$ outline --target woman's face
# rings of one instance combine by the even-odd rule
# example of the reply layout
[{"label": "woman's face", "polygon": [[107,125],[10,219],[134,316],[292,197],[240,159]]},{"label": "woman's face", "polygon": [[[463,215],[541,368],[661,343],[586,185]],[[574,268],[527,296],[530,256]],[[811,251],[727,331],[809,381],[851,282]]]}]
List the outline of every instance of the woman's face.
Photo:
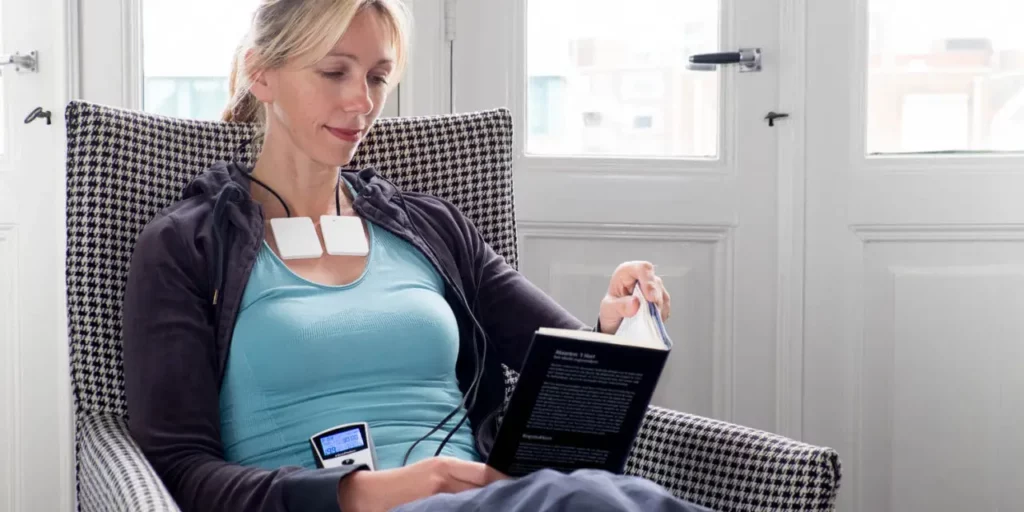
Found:
[{"label": "woman's face", "polygon": [[335,167],[347,165],[368,130],[379,115],[388,95],[395,63],[395,53],[387,25],[371,10],[364,10],[354,18],[348,29],[326,57],[311,66],[303,67],[291,63],[281,68],[264,71],[252,84],[252,93],[268,106],[268,137],[288,137],[293,147],[320,164]]}]

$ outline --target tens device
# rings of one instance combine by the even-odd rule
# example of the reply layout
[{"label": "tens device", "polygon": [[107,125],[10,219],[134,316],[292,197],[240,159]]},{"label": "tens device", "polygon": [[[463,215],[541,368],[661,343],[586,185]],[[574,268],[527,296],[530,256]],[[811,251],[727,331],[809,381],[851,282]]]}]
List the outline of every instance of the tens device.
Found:
[{"label": "tens device", "polygon": [[371,471],[377,469],[377,462],[375,450],[367,422],[361,422],[337,426],[313,435],[310,440],[315,460],[318,468],[331,468],[345,466],[355,466],[366,465]]},{"label": "tens device", "polygon": [[[292,219],[291,211],[284,199],[274,190],[251,175],[251,170],[241,175],[267,190],[277,198],[285,209],[286,219],[272,218],[270,224],[283,259],[322,258],[323,248],[310,218]],[[412,450],[421,442],[439,430],[458,413],[460,408],[465,407],[465,413],[436,449],[435,456],[439,455],[451,438],[467,420],[475,404],[480,381],[483,375],[486,362],[486,350],[481,351],[477,339],[486,339],[486,332],[474,315],[469,315],[474,325],[473,347],[474,377],[460,404],[456,407],[430,431],[410,446],[405,455],[403,465],[407,463]],[[355,223],[341,218],[340,197],[336,194],[336,216],[325,216],[321,218],[321,227],[328,253],[332,255],[367,255],[369,247],[360,219],[352,218],[359,223],[359,229],[355,230]],[[318,466],[325,460],[321,455],[322,446],[318,446],[316,439],[327,433],[322,433],[310,439]],[[367,427],[364,431],[373,463],[371,469],[376,467],[374,452]],[[404,196],[399,189],[398,196],[407,218],[411,218]],[[239,153],[253,140],[243,141],[234,152]],[[460,297],[463,306],[468,312],[473,310],[464,297]],[[283,248],[280,242],[281,237],[294,242]],[[413,230],[423,238],[415,224],[410,223]],[[339,461],[355,463],[355,459],[350,457]],[[339,192],[342,178],[339,173]],[[334,432],[342,426],[327,432]],[[496,409],[488,418],[496,414]]]}]

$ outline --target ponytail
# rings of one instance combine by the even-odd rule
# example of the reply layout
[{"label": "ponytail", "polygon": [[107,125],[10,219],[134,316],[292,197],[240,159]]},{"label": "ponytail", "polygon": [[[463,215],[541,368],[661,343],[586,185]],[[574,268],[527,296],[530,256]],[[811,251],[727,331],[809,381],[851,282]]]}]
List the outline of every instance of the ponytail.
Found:
[{"label": "ponytail", "polygon": [[228,85],[229,93],[229,101],[221,116],[223,121],[239,123],[253,123],[261,125],[265,122],[263,104],[250,92],[249,81],[245,67],[245,44],[235,51]]}]

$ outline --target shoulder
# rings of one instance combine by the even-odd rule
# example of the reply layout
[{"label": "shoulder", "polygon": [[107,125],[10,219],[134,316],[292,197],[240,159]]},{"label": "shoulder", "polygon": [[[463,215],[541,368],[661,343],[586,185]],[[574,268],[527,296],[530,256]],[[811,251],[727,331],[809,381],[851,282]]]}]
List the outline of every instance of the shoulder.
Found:
[{"label": "shoulder", "polygon": [[231,180],[223,164],[218,164],[200,174],[183,189],[181,198],[162,209],[148,221],[136,239],[133,255],[133,265],[173,260],[177,265],[198,266],[204,243],[214,212],[217,187],[222,187]]},{"label": "shoulder", "polygon": [[403,194],[410,207],[414,207],[422,215],[425,220],[451,235],[460,239],[467,245],[473,245],[477,236],[477,229],[473,222],[453,203],[443,198],[426,193],[406,191]]}]

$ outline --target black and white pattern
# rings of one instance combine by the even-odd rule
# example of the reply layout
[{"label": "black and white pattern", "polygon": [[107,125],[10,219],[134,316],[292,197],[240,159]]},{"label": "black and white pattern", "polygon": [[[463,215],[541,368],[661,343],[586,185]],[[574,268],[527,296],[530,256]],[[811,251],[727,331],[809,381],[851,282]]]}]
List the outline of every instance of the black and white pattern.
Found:
[{"label": "black and white pattern", "polygon": [[[121,349],[121,300],[134,244],[144,225],[160,211],[180,198],[181,191],[196,175],[217,161],[234,160],[250,165],[258,149],[252,125],[176,119],[75,101],[67,106],[67,291],[73,396],[76,411],[79,503],[84,510],[175,510],[172,500],[126,432]],[[687,499],[720,510],[831,510],[839,485],[839,464],[836,452],[750,429],[653,407],[649,412],[628,465],[628,472],[652,479]],[[487,242],[514,267],[518,264],[512,183],[512,123],[509,111],[502,110],[431,117],[379,119],[351,164],[352,169],[373,166],[402,189],[430,193],[454,203],[478,228]],[[506,369],[507,400],[518,375]]]},{"label": "black and white pattern", "polygon": [[[714,510],[727,511],[829,511],[834,509],[841,476],[841,467],[837,452],[831,449],[810,445],[765,432],[724,422],[653,406],[648,409],[627,463],[625,473],[646,478],[661,485],[679,497]],[[504,408],[499,418],[501,422],[518,379],[518,373],[503,365],[506,385]]]},{"label": "black and white pattern", "polygon": [[841,469],[838,454],[833,450],[797,442],[791,439],[744,427],[652,406],[648,411],[628,462],[626,473],[647,478],[664,486],[680,497],[716,510],[745,511],[833,511],[839,487]]},{"label": "black and white pattern", "polygon": [[[125,414],[121,363],[121,299],[135,239],[151,217],[180,198],[181,192],[194,177],[217,161],[236,160],[250,165],[257,150],[252,143],[256,129],[251,125],[175,119],[75,101],[66,108],[68,131],[67,201],[67,280],[74,396],[79,411]],[[514,267],[517,263],[511,168],[512,121],[506,109],[450,116],[380,119],[366,138],[351,166],[357,168],[372,166],[403,189],[429,193],[453,202],[477,227],[486,241]]]},{"label": "black and white pattern", "polygon": [[179,510],[174,500],[130,436],[124,418],[111,414],[97,414],[81,418],[78,427],[78,498],[80,509],[84,512],[98,512],[115,511],[122,512],[151,511],[170,512]]}]

